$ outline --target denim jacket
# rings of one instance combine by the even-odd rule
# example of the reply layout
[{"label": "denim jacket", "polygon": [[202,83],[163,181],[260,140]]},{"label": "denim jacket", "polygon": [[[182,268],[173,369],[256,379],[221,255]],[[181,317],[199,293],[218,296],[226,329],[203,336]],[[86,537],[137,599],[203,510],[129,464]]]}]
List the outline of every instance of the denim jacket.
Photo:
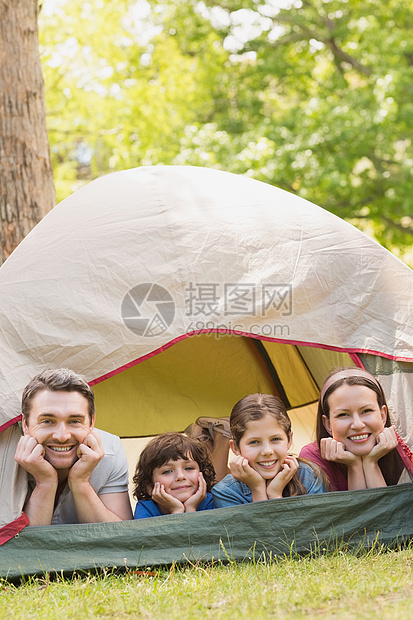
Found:
[{"label": "denim jacket", "polygon": [[[215,508],[231,506],[241,504],[252,503],[252,494],[250,488],[244,483],[237,480],[230,474],[212,488],[212,492]],[[323,481],[319,479],[316,473],[312,467],[304,463],[300,463],[299,468],[297,473],[302,483],[306,488],[309,494],[322,493],[326,491]]]}]

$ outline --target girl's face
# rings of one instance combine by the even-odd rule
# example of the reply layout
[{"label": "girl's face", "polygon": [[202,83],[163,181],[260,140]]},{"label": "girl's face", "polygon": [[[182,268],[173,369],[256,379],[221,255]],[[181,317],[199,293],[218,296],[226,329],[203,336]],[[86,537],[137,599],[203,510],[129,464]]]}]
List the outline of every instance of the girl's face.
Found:
[{"label": "girl's face", "polygon": [[259,420],[251,421],[246,424],[246,429],[237,447],[231,439],[230,446],[235,455],[240,455],[249,460],[249,465],[265,479],[270,480],[274,478],[280,471],[287,455],[292,442],[292,435],[289,440],[287,435],[280,425],[272,415],[267,414]]},{"label": "girl's face", "polygon": [[344,384],[337,388],[328,398],[330,417],[323,416],[323,424],[332,437],[343,444],[346,450],[358,456],[368,455],[376,444],[376,438],[383,431],[387,416],[387,406],[379,407],[376,393],[368,387],[360,385],[348,385]]},{"label": "girl's face", "polygon": [[[180,459],[176,461],[169,461],[162,466],[154,469],[152,477],[153,486],[157,482],[164,486],[166,492],[183,503],[197,492],[199,484],[199,477],[200,469],[198,463],[190,458],[188,460]],[[153,487],[148,491],[152,492]]]}]

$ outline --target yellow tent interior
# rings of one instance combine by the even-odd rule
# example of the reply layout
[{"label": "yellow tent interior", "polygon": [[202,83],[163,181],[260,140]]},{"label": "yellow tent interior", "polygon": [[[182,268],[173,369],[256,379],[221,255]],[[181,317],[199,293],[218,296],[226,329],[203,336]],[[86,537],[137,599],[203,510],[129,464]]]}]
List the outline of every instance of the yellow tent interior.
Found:
[{"label": "yellow tent interior", "polygon": [[321,385],[332,368],[354,365],[348,353],[307,346],[301,346],[234,335],[210,332],[185,338],[153,356],[93,385],[96,400],[97,426],[121,437],[128,456],[130,472],[132,476],[139,453],[150,437],[168,431],[182,431],[199,416],[214,417],[229,416],[233,405],[245,395],[256,392],[278,394],[287,406],[292,421],[294,437],[293,450],[297,454],[303,445],[314,439],[316,405]]}]

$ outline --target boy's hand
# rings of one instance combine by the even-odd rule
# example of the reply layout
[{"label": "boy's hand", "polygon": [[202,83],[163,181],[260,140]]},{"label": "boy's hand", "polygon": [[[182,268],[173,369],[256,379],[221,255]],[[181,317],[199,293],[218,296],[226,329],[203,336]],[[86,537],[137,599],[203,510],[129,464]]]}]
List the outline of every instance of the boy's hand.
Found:
[{"label": "boy's hand", "polygon": [[207,495],[207,487],[206,482],[203,476],[202,472],[200,472],[198,478],[199,485],[197,490],[195,494],[190,497],[184,504],[185,512],[195,512],[200,503],[206,499]]},{"label": "boy's hand", "polygon": [[282,466],[282,468],[278,473],[268,484],[266,488],[268,499],[275,499],[282,498],[282,494],[284,489],[288,483],[295,475],[299,468],[299,464],[297,460],[294,456],[287,456]]},{"label": "boy's hand", "polygon": [[154,485],[151,497],[152,497],[152,500],[158,504],[164,514],[174,514],[181,513],[185,512],[185,508],[184,504],[165,491],[164,485],[161,485],[158,481]]}]

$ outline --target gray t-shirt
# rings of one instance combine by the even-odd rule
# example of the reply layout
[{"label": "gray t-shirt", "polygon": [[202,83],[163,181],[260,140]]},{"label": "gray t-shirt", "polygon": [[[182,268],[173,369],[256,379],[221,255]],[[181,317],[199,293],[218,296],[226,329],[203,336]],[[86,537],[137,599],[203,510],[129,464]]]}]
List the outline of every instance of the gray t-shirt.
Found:
[{"label": "gray t-shirt", "polygon": [[[118,437],[107,432],[99,430],[105,454],[91,474],[89,481],[92,487],[98,495],[110,493],[119,493],[128,491],[128,464],[125,452]],[[72,494],[68,485],[66,485],[61,494],[53,514],[52,521],[52,525],[63,524],[73,524],[78,523],[78,519]],[[30,476],[29,481],[29,497],[35,485],[34,479]]]}]

